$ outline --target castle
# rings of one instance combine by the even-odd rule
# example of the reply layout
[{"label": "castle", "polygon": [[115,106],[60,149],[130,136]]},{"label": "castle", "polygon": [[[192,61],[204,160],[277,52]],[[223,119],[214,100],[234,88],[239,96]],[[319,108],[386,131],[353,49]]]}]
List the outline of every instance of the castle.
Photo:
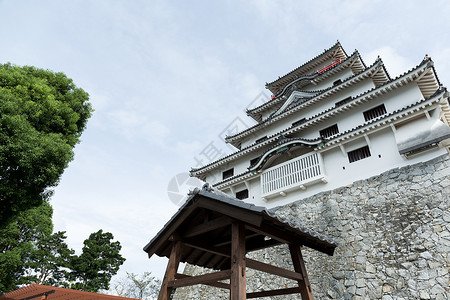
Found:
[{"label": "castle", "polygon": [[272,100],[247,111],[248,116],[259,122],[254,126],[227,138],[227,142],[236,147],[238,151],[200,168],[191,170],[191,175],[203,180],[234,197],[259,205],[270,207],[279,206],[379,174],[390,169],[423,162],[448,152],[450,133],[450,112],[447,90],[441,86],[431,59],[427,56],[415,67],[396,78],[391,78],[380,58],[367,67],[357,50],[348,56],[339,42],[323,53],[265,86],[273,93]]},{"label": "castle", "polygon": [[[320,259],[320,254],[311,253],[306,255],[307,267],[310,271],[312,286],[319,298],[344,299],[449,299],[450,203],[450,117],[449,94],[439,81],[432,59],[427,56],[414,67],[396,78],[391,78],[380,57],[367,66],[358,51],[348,55],[338,41],[332,47],[285,75],[265,85],[273,94],[271,100],[257,107],[247,110],[247,115],[257,121],[255,125],[225,139],[238,150],[233,153],[202,167],[191,170],[191,175],[207,182],[227,194],[243,201],[268,207],[281,216],[292,219],[336,239],[339,245],[336,255],[330,259]],[[283,265],[286,251],[280,247],[277,253],[259,252],[253,254],[277,265]],[[203,298],[208,288],[177,290],[178,298]],[[270,279],[255,275],[247,280],[256,287],[272,285]],[[187,265],[185,272],[193,274],[202,271]],[[220,293],[213,291],[207,299],[222,299]]]}]

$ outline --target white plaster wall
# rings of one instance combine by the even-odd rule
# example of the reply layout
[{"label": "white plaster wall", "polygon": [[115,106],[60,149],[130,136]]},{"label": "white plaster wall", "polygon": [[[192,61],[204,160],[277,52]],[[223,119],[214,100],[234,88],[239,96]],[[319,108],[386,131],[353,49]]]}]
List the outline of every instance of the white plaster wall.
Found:
[{"label": "white plaster wall", "polygon": [[[317,193],[337,188],[351,183],[357,180],[368,178],[393,168],[400,167],[428,160],[447,152],[444,148],[428,151],[407,159],[399,154],[394,134],[389,127],[369,134],[369,145],[372,156],[353,163],[348,162],[347,152],[366,145],[367,141],[363,137],[344,145],[345,153],[338,147],[328,149],[322,153],[324,163],[325,173],[328,178],[328,183],[320,183],[308,186],[306,190],[299,189],[289,193],[284,197],[278,196],[265,203],[260,196],[260,186],[259,177],[249,181],[249,201],[255,204],[271,207],[287,204],[313,195]],[[296,134],[300,137],[312,139],[320,136],[318,131],[334,124],[338,124],[339,131],[343,132],[351,129],[365,122],[363,112],[383,103],[389,113],[421,100],[423,97],[416,83],[412,82],[406,86],[398,88],[374,99],[367,103],[344,113],[328,119],[320,124]],[[274,124],[269,126],[259,133],[250,135],[247,141],[243,143],[243,147],[264,136],[269,136],[291,126],[292,123],[305,117],[309,117],[334,106],[335,102],[341,100],[350,95],[356,96],[374,87],[372,80],[368,79],[363,81],[344,91],[322,102],[305,109]],[[221,167],[217,169],[207,177],[207,182],[214,184],[222,180],[222,172],[233,167],[235,175],[246,172],[250,164],[250,160],[261,155],[264,151],[258,151]],[[240,184],[234,187],[235,191],[240,191],[244,187]],[[333,82],[337,78],[331,78],[329,82]],[[339,77],[345,76],[344,71]]]},{"label": "white plaster wall", "polygon": [[303,88],[304,90],[308,91],[321,90],[332,86],[334,81],[340,79],[343,81],[348,78],[354,75],[354,74],[350,68],[348,68],[344,70],[325,79],[316,85],[311,84]]},{"label": "white plaster wall", "polygon": [[[269,136],[275,134],[283,129],[290,127],[295,122],[304,118],[308,118],[335,106],[335,103],[349,96],[356,96],[374,87],[374,82],[370,79],[366,79],[343,91],[323,100],[320,102],[305,108],[288,117],[274,123],[264,128],[265,129],[248,136],[242,143],[242,147],[245,147],[251,144],[256,140],[264,136]],[[302,135],[302,137],[311,139],[319,137],[318,133],[319,129],[307,129]],[[354,125],[350,127],[342,127],[349,129],[354,127],[364,122],[364,118],[361,116],[355,120],[350,116],[348,120],[344,120],[347,123]],[[334,120],[330,125],[337,123]],[[323,126],[322,129],[328,126]],[[342,116],[338,117],[342,119]]]},{"label": "white plaster wall", "polygon": [[[411,158],[405,158],[398,153],[396,141],[393,132],[389,127],[369,135],[371,156],[366,158],[349,164],[347,153],[344,154],[339,147],[332,148],[322,153],[324,165],[324,171],[328,179],[328,183],[318,183],[308,187],[304,190],[299,189],[291,192],[284,196],[279,196],[272,198],[266,202],[259,198],[255,197],[254,204],[265,206],[269,208],[285,205],[292,202],[297,201],[321,192],[327,191],[350,184],[357,180],[366,179],[384,172],[391,169],[430,160],[446,153],[445,148],[439,148],[424,152]],[[344,146],[345,152],[353,150],[367,144],[364,138],[363,138]],[[255,184],[253,189],[260,189],[259,185]]]},{"label": "white plaster wall", "polygon": [[250,160],[256,158],[264,153],[264,150],[258,150],[256,151],[242,156],[230,163],[224,164],[208,173],[205,182],[210,184],[214,184],[223,180],[223,172],[230,169],[230,168],[234,168],[234,176],[243,173],[247,171],[250,166]]},{"label": "white plaster wall", "polygon": [[424,98],[423,97],[416,83],[411,83],[410,85],[394,90],[384,95],[377,97],[363,105],[354,108],[344,114],[340,114],[333,117],[316,126],[314,129],[308,129],[298,134],[305,138],[314,138],[318,137],[318,132],[322,129],[337,123],[340,132],[350,130],[365,122],[363,112],[379,105],[384,104],[388,113],[395,111]]}]

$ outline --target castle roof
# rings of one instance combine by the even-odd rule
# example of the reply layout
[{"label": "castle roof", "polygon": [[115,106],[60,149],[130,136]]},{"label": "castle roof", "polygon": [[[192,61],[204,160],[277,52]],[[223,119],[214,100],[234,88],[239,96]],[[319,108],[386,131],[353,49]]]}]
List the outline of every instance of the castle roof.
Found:
[{"label": "castle roof", "polygon": [[258,206],[241,201],[218,190],[210,188],[207,183],[201,190],[197,188],[192,192],[187,200],[158,233],[144,248],[150,258],[154,253],[161,257],[170,257],[172,241],[181,241],[183,245],[180,261],[200,266],[219,270],[228,269],[230,265],[231,242],[225,238],[231,236],[231,224],[236,221],[244,222],[246,227],[246,252],[253,251],[285,243],[303,245],[332,256],[337,245],[333,240],[306,227],[297,222],[290,221],[276,215],[264,207]]},{"label": "castle roof", "polygon": [[[240,139],[261,129],[268,125],[281,119],[303,108],[323,99],[331,94],[326,92],[329,90],[334,93],[364,78],[373,74],[379,74],[376,76],[380,77],[378,70],[379,71],[384,72],[385,69],[381,67],[379,58],[372,66],[372,67],[365,70],[368,72],[363,72],[352,78],[354,80],[347,80],[345,85],[343,82],[339,87],[333,87],[312,98],[299,103],[298,104],[279,114],[275,114],[264,121],[234,135],[226,137],[226,141],[237,147]],[[372,89],[352,98],[353,99],[372,92],[380,87],[385,87],[391,85],[396,85],[387,90],[383,88],[383,93],[391,89],[396,88],[409,82],[415,80],[425,97],[432,95],[439,87],[439,83],[431,60],[423,60],[417,67],[407,72],[392,81],[386,80],[382,85],[376,86]],[[344,103],[340,103],[308,119],[312,119],[333,110]],[[416,73],[416,77],[412,78],[414,75],[414,71],[422,73],[420,77]],[[372,73],[369,71],[377,71],[376,73]],[[375,94],[378,96],[379,92]]]},{"label": "castle roof", "polygon": [[[350,81],[348,78],[345,82],[353,84],[358,80],[361,80],[365,73],[367,75],[370,71],[381,65],[376,63],[381,59],[379,59],[370,67],[363,68],[362,61],[358,52],[356,50],[348,59],[341,64],[335,66],[331,69],[327,70],[323,75],[314,77],[312,81],[307,80],[316,84],[323,80],[327,77],[339,72],[346,68],[350,67],[357,68],[356,74],[350,78],[357,78],[356,80]],[[267,125],[284,117],[283,113],[289,110],[284,109],[286,104],[293,99],[290,97],[286,99],[281,107],[267,118],[259,123],[234,135],[226,137],[226,141],[239,149],[240,139],[249,134],[261,129]],[[316,95],[314,95],[310,98],[305,99],[305,103],[310,101],[308,100],[317,99],[313,102],[323,98],[323,96],[319,98],[313,96],[322,95],[328,91],[332,92],[324,95],[328,96],[342,90],[343,87],[348,87],[348,84],[337,87],[333,86],[323,90],[315,91]],[[385,73],[385,82],[389,79]],[[308,92],[312,94],[315,92]]]},{"label": "castle roof", "polygon": [[284,86],[289,83],[298,78],[314,71],[323,63],[332,59],[346,59],[347,55],[341,45],[339,41],[330,48],[324,50],[324,52],[288,73],[269,83],[266,83],[266,88],[268,88],[274,95],[278,95]]},{"label": "castle roof", "polygon": [[[258,122],[262,122],[262,113],[272,108],[280,107],[288,98],[293,91],[309,84],[317,84],[325,79],[347,67],[350,67],[354,73],[358,73],[364,70],[366,66],[359,53],[356,49],[350,57],[343,59],[339,58],[339,60],[320,70],[313,73],[295,77],[292,81],[286,83],[279,91],[273,99],[259,106],[246,111],[247,115],[253,118]],[[315,95],[313,94],[321,91],[302,91],[305,93],[311,93],[313,97]]]},{"label": "castle roof", "polygon": [[[281,134],[288,135],[322,121],[332,116],[343,112],[353,107],[361,104],[388,92],[391,90],[398,88],[412,81],[416,81],[421,89],[425,97],[429,97],[434,94],[439,87],[439,83],[431,60],[427,56],[420,64],[405,73],[357,96],[352,98],[348,101],[332,107],[305,120],[296,126],[290,127],[274,134],[268,137],[263,141],[252,144],[238,151],[197,169],[191,169],[191,176],[200,176],[206,172],[214,168],[238,157],[270,145],[273,145]],[[285,115],[291,114],[305,106],[324,98],[327,97],[327,93],[331,93],[335,90],[344,88],[354,80],[363,75],[370,70],[375,70],[374,74],[381,79],[388,75],[381,75],[385,70],[380,58],[373,65],[362,72],[351,77],[337,86],[325,91],[304,103],[300,103],[283,113]]]},{"label": "castle roof", "polygon": [[[315,150],[319,151],[327,148],[336,147],[347,140],[353,139],[359,136],[382,129],[398,120],[400,116],[405,120],[416,115],[425,109],[438,104],[442,106],[446,119],[450,121],[450,104],[448,99],[449,95],[446,89],[441,87],[431,96],[392,112],[366,122],[351,129],[337,134],[325,139],[320,142],[317,138]],[[221,181],[213,185],[220,188],[226,185],[230,185],[256,176],[255,171],[259,169],[263,164],[267,154],[276,152],[278,150],[303,140],[302,139],[286,139],[283,143],[279,143],[267,150],[257,163],[252,166],[246,171]],[[421,143],[416,143],[411,147],[399,150],[400,155],[414,150],[440,141],[450,137],[448,130],[443,134],[426,140]],[[443,99],[447,99],[447,101],[442,102]]]}]

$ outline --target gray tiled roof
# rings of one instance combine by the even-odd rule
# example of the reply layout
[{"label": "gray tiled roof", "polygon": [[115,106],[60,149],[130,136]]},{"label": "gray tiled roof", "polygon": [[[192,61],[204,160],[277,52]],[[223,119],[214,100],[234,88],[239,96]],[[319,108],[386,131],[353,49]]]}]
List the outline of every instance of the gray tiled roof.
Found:
[{"label": "gray tiled roof", "polygon": [[[148,255],[169,256],[172,242],[172,237],[183,236],[183,232],[192,224],[203,224],[205,208],[209,215],[214,215],[216,220],[221,216],[228,218],[230,224],[236,220],[248,225],[247,251],[252,251],[260,248],[251,242],[256,237],[263,241],[266,235],[272,235],[265,230],[270,227],[288,236],[290,242],[303,245],[332,256],[337,244],[333,240],[296,222],[280,217],[261,206],[257,206],[237,199],[226,194],[205,184],[202,189],[198,188],[191,192],[187,200],[158,233],[144,248]],[[228,262],[220,263],[217,254],[212,254],[202,249],[190,248],[189,243],[193,243],[194,239],[189,239],[182,255],[181,261],[216,269],[223,269]],[[205,231],[200,240],[207,240],[212,245],[217,241],[230,236],[229,227],[225,227],[218,231],[214,229]],[[283,243],[275,236],[271,236],[275,243],[266,246],[271,246]],[[201,258],[207,255],[217,257],[217,259],[208,259],[206,263]],[[260,220],[259,225],[249,220]]]}]

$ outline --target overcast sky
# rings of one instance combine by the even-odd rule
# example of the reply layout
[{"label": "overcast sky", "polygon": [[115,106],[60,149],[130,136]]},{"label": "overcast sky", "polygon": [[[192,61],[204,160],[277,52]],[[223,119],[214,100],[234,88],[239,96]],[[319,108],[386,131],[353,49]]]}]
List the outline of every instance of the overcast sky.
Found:
[{"label": "overcast sky", "polygon": [[450,86],[450,1],[344,1],[234,1],[64,0],[0,0],[0,63],[10,62],[19,65],[31,65],[64,73],[89,93],[95,111],[75,151],[75,158],[64,174],[52,200],[55,229],[67,231],[69,246],[80,252],[85,238],[99,229],[111,232],[123,247],[123,255],[127,260],[121,269],[121,273],[150,271],[162,278],[167,260],[153,257],[149,260],[142,249],[179,208],[168,198],[168,184],[177,174],[180,181],[190,168],[209,161],[202,151],[212,144],[224,154],[231,150],[222,143],[223,132],[232,125],[247,126],[253,124],[243,111],[250,105],[256,106],[270,95],[264,86],[322,52],[339,40],[349,55],[357,48],[368,66],[380,55],[393,77],[416,66],[428,53],[433,60],[443,86]]}]

